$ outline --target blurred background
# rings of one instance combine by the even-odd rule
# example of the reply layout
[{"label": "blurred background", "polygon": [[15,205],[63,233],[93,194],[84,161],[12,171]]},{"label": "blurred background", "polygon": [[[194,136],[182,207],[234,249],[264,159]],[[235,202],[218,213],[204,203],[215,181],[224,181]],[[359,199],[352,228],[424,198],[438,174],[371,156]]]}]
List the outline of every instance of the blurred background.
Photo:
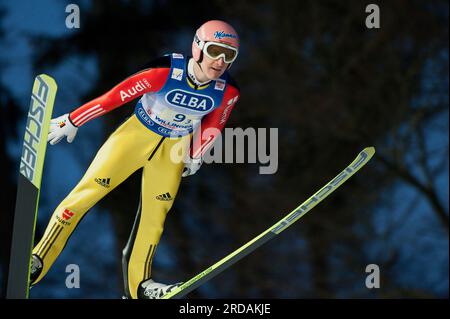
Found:
[{"label": "blurred background", "polygon": [[[323,1],[232,1],[228,0],[192,1],[12,1],[0,0],[0,133],[2,200],[0,227],[0,273],[1,295],[5,296],[11,235],[20,155],[32,84],[36,74],[47,73],[56,79],[58,90],[53,115],[59,116],[102,94],[157,56],[171,52],[190,52],[193,35],[201,24],[210,19],[224,19],[236,27],[241,39],[240,55],[230,71],[241,87],[241,98],[226,127],[279,128],[278,171],[272,175],[259,175],[259,164],[205,164],[196,175],[182,180],[180,192],[166,221],[164,233],[153,263],[153,276],[156,281],[170,283],[187,280],[265,230],[299,205],[339,172],[366,146],[376,146],[377,153],[369,164],[331,196],[286,231],[220,275],[190,294],[189,298],[448,298],[449,284],[449,79],[448,48],[449,2],[444,0],[422,1]],[[30,298],[120,298],[123,290],[121,256],[133,223],[138,204],[141,173],[137,172],[95,206],[80,224],[57,261],[42,282],[30,291]],[[77,183],[107,136],[134,110],[133,102],[81,127],[73,143],[48,146],[42,183],[36,239],[41,237],[53,210]],[[380,29],[366,29],[366,6],[371,3],[379,4],[381,16]],[[365,285],[367,264],[378,264],[381,274],[380,289],[368,289]],[[65,7],[72,2],[80,7],[80,29],[67,29]],[[81,285],[80,289],[66,289],[67,264],[76,264],[80,267]]]}]

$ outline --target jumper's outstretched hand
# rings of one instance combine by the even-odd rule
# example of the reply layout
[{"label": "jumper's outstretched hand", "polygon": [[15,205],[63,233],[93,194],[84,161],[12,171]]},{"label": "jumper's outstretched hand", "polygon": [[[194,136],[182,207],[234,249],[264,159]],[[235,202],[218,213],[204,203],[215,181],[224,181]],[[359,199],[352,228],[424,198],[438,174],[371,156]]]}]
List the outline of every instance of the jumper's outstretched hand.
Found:
[{"label": "jumper's outstretched hand", "polygon": [[193,158],[189,157],[189,159],[185,165],[183,170],[182,177],[186,177],[194,174],[199,170],[203,162],[203,159],[201,158]]},{"label": "jumper's outstretched hand", "polygon": [[51,120],[50,125],[48,137],[48,141],[52,145],[56,144],[65,137],[67,137],[67,142],[70,143],[73,141],[77,133],[78,128],[71,122],[69,118],[69,114],[65,114],[61,116]]}]

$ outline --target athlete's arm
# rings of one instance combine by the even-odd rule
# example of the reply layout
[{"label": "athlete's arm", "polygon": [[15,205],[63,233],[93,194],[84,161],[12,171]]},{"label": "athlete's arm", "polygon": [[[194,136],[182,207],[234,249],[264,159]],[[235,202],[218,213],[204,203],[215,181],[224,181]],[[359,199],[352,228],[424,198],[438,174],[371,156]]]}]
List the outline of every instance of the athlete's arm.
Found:
[{"label": "athlete's arm", "polygon": [[209,149],[224,127],[232,111],[234,106],[239,99],[239,90],[236,86],[228,85],[225,91],[221,105],[213,111],[205,116],[202,120],[200,128],[195,132],[192,141],[189,156],[185,164],[182,176],[184,177],[195,174],[200,168],[203,162],[203,157],[208,149]]},{"label": "athlete's arm", "polygon": [[102,95],[72,111],[72,112],[51,120],[49,131],[48,140],[52,146],[65,137],[67,137],[67,141],[71,144],[77,133],[78,127],[93,119],[102,115],[141,96],[146,93],[159,91],[165,83],[170,70],[170,57],[164,56],[153,61],[146,65],[142,71],[138,72],[121,82],[109,91]]},{"label": "athlete's arm", "polygon": [[232,110],[239,98],[239,91],[236,87],[229,85],[226,89],[222,104],[217,108],[202,119],[201,127],[194,133],[188,161],[186,162],[182,176],[184,177],[195,174],[199,169],[203,162],[202,158],[218,136],[224,127],[230,115]]},{"label": "athlete's arm", "polygon": [[202,120],[200,129],[195,133],[190,154],[192,158],[201,158],[211,146],[224,127],[234,107],[240,96],[239,91],[236,87],[229,85],[226,89],[222,104],[213,111],[205,116]]},{"label": "athlete's arm", "polygon": [[154,68],[145,70],[137,73],[129,77],[101,96],[94,99],[71,112],[69,118],[72,123],[73,124],[78,127],[95,118],[104,114],[141,96],[146,93],[159,91],[166,81],[170,68]]}]

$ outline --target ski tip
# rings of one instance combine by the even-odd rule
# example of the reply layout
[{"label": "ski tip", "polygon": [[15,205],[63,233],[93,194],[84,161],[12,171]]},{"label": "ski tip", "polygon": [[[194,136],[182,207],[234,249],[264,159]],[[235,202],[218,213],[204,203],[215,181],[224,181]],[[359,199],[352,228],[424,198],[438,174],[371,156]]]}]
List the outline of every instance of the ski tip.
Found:
[{"label": "ski tip", "polygon": [[38,74],[40,75],[36,76],[41,78],[48,83],[52,84],[56,86],[56,81],[50,76],[46,74],[42,73],[43,74]]},{"label": "ski tip", "polygon": [[375,154],[375,151],[376,153],[375,147],[372,146],[368,147],[367,147],[362,151],[368,154],[370,158],[371,157]]}]

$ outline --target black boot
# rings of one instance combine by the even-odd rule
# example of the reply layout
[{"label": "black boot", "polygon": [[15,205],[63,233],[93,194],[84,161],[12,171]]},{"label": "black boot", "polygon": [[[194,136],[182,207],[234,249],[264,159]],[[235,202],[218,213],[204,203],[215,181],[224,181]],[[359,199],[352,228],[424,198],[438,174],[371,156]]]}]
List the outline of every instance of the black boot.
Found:
[{"label": "black boot", "polygon": [[31,287],[37,279],[41,273],[43,268],[43,261],[37,255],[33,254],[32,257],[31,267],[30,276],[30,281]]}]

